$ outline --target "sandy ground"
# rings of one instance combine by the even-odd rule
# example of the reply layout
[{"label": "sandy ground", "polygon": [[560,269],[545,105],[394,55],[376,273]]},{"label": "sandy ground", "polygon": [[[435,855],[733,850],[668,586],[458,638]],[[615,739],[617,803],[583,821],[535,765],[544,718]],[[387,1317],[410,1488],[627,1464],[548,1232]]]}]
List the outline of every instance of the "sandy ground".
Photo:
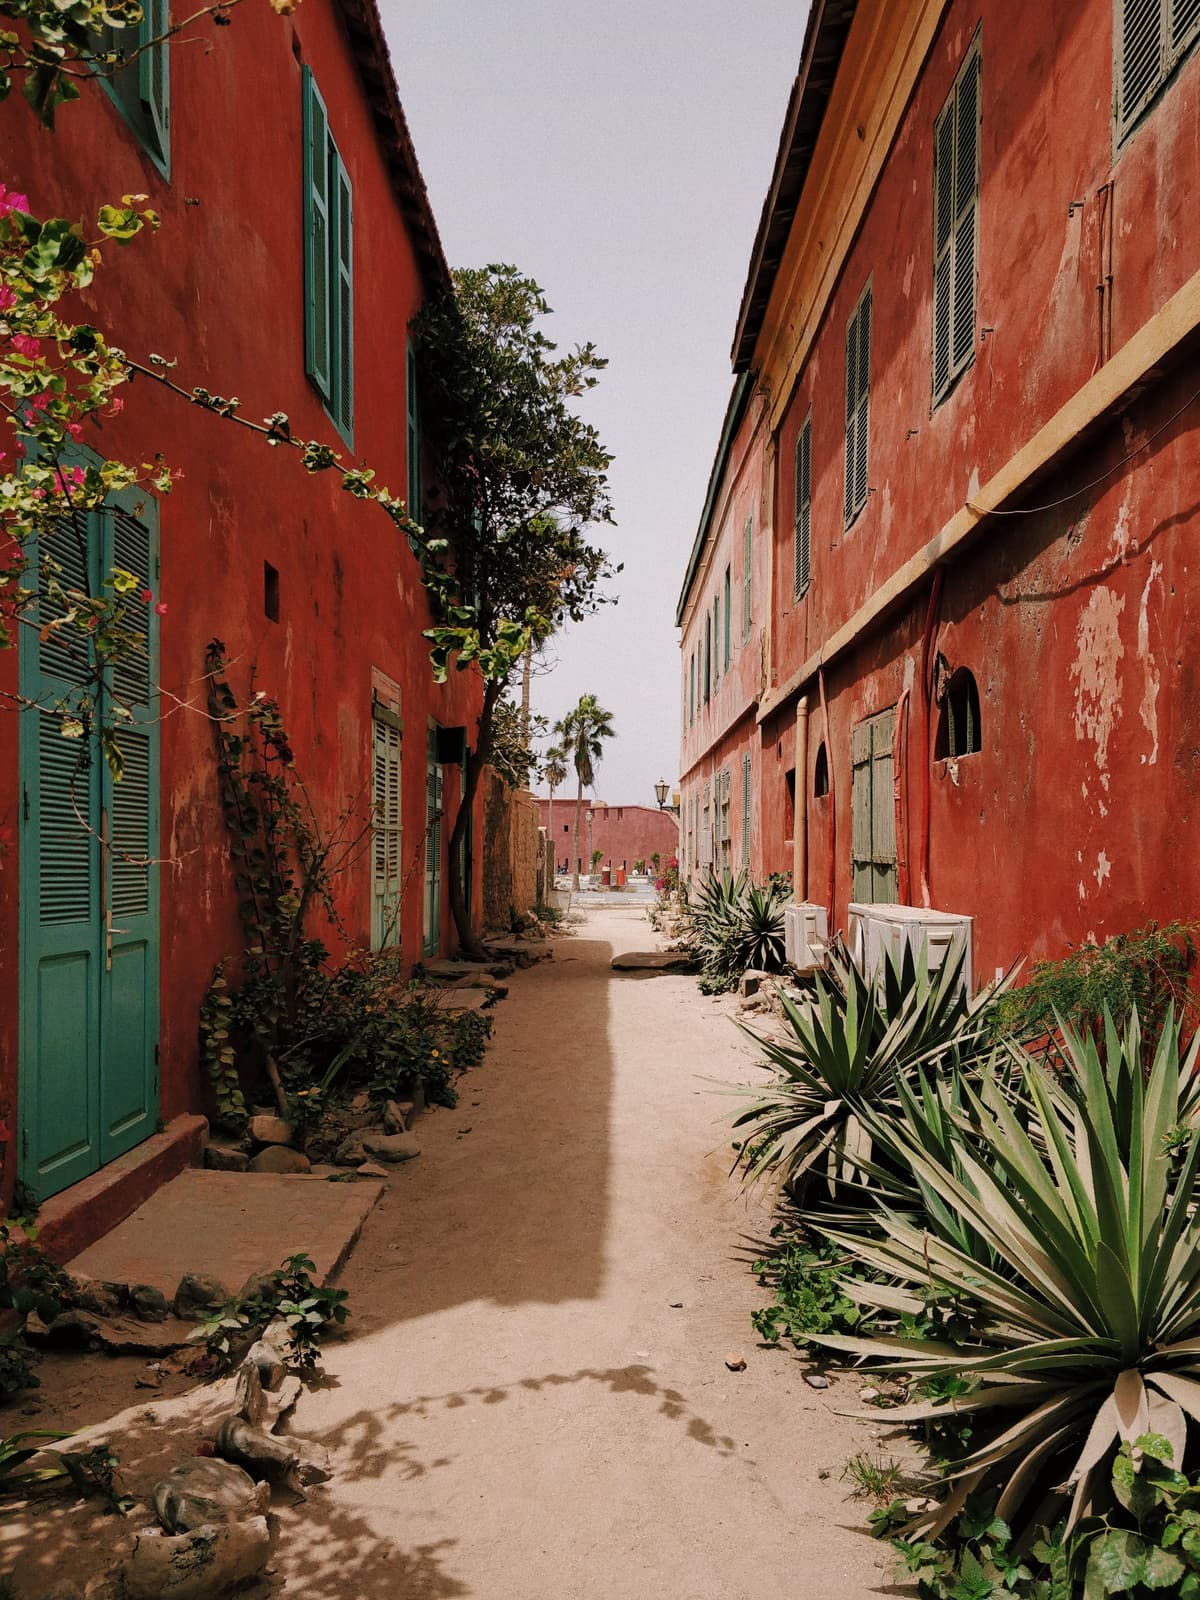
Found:
[{"label": "sandy ground", "polygon": [[[815,1392],[792,1354],[758,1348],[748,1317],[762,1295],[745,1266],[744,1239],[764,1235],[768,1222],[730,1183],[726,1105],[704,1080],[742,1077],[753,1055],[730,1022],[731,1005],[704,1000],[691,977],[614,975],[611,955],[656,944],[641,911],[601,909],[555,947],[554,959],[515,976],[485,1063],[463,1080],[461,1105],[421,1124],[424,1155],[393,1178],[341,1279],[353,1308],[354,1338],[327,1348],[328,1384],[300,1400],[293,1431],[322,1439],[333,1452],[337,1475],[302,1508],[281,1513],[274,1591],[292,1597],[374,1600],[633,1600],[822,1600],[890,1592],[891,1558],[864,1535],[864,1508],[849,1502],[839,1474],[848,1455],[876,1444],[871,1430],[834,1413],[859,1401],[852,1379]],[[748,1369],[728,1372],[724,1356],[741,1351]]]}]

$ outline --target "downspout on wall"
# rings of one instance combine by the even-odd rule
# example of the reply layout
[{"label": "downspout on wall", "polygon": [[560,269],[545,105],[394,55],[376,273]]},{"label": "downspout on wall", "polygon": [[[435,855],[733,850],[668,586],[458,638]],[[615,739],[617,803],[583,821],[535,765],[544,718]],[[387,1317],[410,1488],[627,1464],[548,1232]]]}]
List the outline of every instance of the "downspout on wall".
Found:
[{"label": "downspout on wall", "polygon": [[795,784],[793,858],[793,900],[799,903],[807,900],[808,856],[808,823],[807,812],[808,790],[808,724],[809,712],[807,696],[800,696],[797,702],[795,726]]}]

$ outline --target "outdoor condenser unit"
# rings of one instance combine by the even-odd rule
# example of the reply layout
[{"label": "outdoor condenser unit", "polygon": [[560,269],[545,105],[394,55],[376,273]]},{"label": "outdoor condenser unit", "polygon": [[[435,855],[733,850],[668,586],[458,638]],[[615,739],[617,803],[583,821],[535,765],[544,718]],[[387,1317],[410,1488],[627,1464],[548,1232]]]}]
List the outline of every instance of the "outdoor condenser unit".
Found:
[{"label": "outdoor condenser unit", "polygon": [[972,962],[972,917],[935,910],[887,903],[851,903],[847,909],[847,940],[852,957],[863,973],[869,976],[879,971],[887,950],[898,962],[906,946],[912,947],[915,954],[923,938],[927,943],[930,970],[939,968],[956,940],[965,946],[964,979],[968,994],[973,993]]},{"label": "outdoor condenser unit", "polygon": [[828,939],[827,916],[825,907],[809,903],[799,903],[786,906],[784,912],[785,949],[787,963],[798,971],[805,971],[824,966]]}]

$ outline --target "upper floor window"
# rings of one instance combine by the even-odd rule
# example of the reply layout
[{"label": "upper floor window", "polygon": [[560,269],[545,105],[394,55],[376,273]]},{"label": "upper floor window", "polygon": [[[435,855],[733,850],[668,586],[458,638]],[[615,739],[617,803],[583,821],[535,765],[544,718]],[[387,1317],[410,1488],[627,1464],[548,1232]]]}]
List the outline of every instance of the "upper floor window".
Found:
[{"label": "upper floor window", "polygon": [[1118,139],[1124,138],[1200,34],[1200,3],[1196,0],[1115,0],[1115,101]]},{"label": "upper floor window", "polygon": [[706,613],[705,624],[705,636],[703,666],[703,694],[704,704],[708,703],[711,697],[712,677],[712,617]]},{"label": "upper floor window", "polygon": [[715,691],[720,672],[720,614],[719,609],[720,599],[719,594],[714,596],[712,618],[713,641],[712,676],[713,690]]},{"label": "upper floor window", "polygon": [[308,67],[303,74],[304,114],[304,203],[306,306],[305,334],[307,370],[340,434],[349,445],[353,442],[353,213],[351,184],[328,125],[327,111]]},{"label": "upper floor window", "polygon": [[849,321],[846,336],[845,414],[846,418],[844,519],[847,528],[863,508],[867,499],[871,327],[872,315],[872,288],[868,283]]},{"label": "upper floor window", "polygon": [[808,591],[811,574],[810,554],[811,532],[811,448],[812,422],[810,414],[800,431],[795,445],[794,482],[794,595],[797,601]]},{"label": "upper floor window", "polygon": [[127,65],[102,71],[101,81],[157,168],[169,178],[170,169],[169,120],[169,44],[167,38],[170,26],[168,0],[140,0],[143,16],[136,28],[106,25],[101,31],[101,47],[104,53],[118,58],[131,57]]},{"label": "upper floor window", "polygon": [[724,575],[724,666],[727,673],[729,669],[731,661],[731,567],[727,564]]},{"label": "upper floor window", "polygon": [[935,406],[945,398],[975,355],[979,197],[980,188],[981,40],[977,32],[934,128],[934,219],[933,402]]},{"label": "upper floor window", "polygon": [[743,643],[748,641],[751,629],[752,611],[752,519],[748,516],[744,527],[743,544],[742,620]]}]

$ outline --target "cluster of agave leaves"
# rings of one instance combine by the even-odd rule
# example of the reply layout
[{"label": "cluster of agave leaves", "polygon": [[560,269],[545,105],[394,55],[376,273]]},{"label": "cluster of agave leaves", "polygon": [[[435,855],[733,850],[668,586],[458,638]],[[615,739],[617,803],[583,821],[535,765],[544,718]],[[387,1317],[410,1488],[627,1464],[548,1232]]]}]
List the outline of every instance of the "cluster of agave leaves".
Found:
[{"label": "cluster of agave leaves", "polygon": [[779,973],[785,961],[784,909],[791,896],[775,884],[755,885],[744,868],[735,875],[726,869],[720,875],[710,872],[699,885],[690,911],[695,939],[706,975],[730,987],[747,968]]},{"label": "cluster of agave leaves", "polygon": [[[973,998],[965,994],[961,951],[932,973],[923,952],[887,967],[878,985],[840,959],[800,1005],[784,999],[789,1041],[758,1040],[773,1075],[738,1116],[745,1175],[784,1184],[807,1208],[804,1218],[849,1260],[873,1268],[873,1281],[847,1278],[845,1292],[874,1311],[883,1330],[867,1336],[814,1335],[818,1343],[920,1380],[956,1378],[957,1399],[909,1404],[888,1414],[900,1423],[946,1420],[949,1410],[973,1415],[968,1441],[945,1467],[938,1500],[912,1527],[936,1537],[974,1492],[997,1495],[997,1514],[1018,1532],[1103,1512],[1115,1447],[1152,1432],[1168,1439],[1176,1468],[1186,1464],[1189,1421],[1200,1424],[1200,1216],[1193,1195],[1200,1158],[1200,1037],[1184,1047],[1174,1016],[1168,1018],[1148,1066],[1136,1013],[1119,1029],[1107,1015],[1092,1033],[1060,1024],[1064,1071],[1056,1075],[1013,1040],[996,1041],[990,1015],[1005,982]],[[903,1334],[933,1301],[971,1307],[967,1335],[938,1342]]]}]

